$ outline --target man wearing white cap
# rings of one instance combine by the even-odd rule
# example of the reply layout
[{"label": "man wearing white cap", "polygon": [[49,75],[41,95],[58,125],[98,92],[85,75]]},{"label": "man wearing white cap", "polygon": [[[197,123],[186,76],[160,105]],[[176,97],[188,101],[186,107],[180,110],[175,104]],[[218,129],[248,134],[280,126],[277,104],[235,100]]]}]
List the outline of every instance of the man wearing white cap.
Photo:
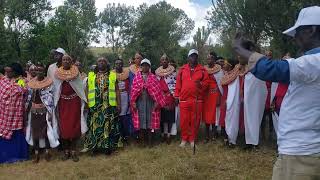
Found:
[{"label": "man wearing white cap", "polygon": [[320,6],[314,6],[302,9],[294,26],[283,33],[294,38],[301,52],[305,52],[302,56],[296,59],[279,61],[274,61],[269,59],[263,55],[249,50],[244,47],[247,41],[238,35],[233,43],[234,50],[241,56],[243,60],[249,63],[249,67],[254,75],[261,80],[284,83],[290,84],[287,92],[283,100],[278,125],[277,139],[279,155],[273,169],[273,180],[314,179],[320,179],[320,85]]},{"label": "man wearing white cap", "polygon": [[48,69],[47,76],[51,78],[51,79],[55,79],[55,73],[57,69],[61,66],[62,57],[66,54],[65,50],[61,48],[57,48],[54,52],[54,59],[56,62],[50,65]]},{"label": "man wearing white cap", "polygon": [[209,77],[207,72],[205,68],[198,63],[198,51],[194,49],[191,49],[188,54],[188,59],[189,63],[181,67],[177,76],[176,86],[175,93],[175,98],[179,99],[180,107],[180,117],[181,137],[182,141],[181,142],[180,147],[184,147],[187,142],[190,142],[191,147],[195,147],[195,140],[197,135],[201,117],[202,113],[202,108],[204,100],[204,96],[205,92],[208,87],[209,83]]}]

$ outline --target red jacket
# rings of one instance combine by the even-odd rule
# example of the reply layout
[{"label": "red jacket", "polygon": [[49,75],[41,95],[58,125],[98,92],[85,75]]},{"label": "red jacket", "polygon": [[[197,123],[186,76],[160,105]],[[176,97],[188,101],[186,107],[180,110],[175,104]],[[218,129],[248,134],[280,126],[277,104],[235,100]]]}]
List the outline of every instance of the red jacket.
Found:
[{"label": "red jacket", "polygon": [[[189,64],[186,64],[180,68],[179,72],[177,76],[176,86],[175,93],[175,97],[179,98],[181,102],[182,101],[193,100],[199,99],[197,100],[204,100],[204,96],[207,89],[209,85],[209,78],[208,74],[206,70],[203,66],[199,65],[196,66],[193,73],[191,71]],[[198,88],[195,82],[200,80],[200,88]]]},{"label": "red jacket", "polygon": [[289,84],[285,84],[279,83],[277,88],[274,101],[275,101],[275,108],[278,113],[279,113],[283,99],[287,91]]}]

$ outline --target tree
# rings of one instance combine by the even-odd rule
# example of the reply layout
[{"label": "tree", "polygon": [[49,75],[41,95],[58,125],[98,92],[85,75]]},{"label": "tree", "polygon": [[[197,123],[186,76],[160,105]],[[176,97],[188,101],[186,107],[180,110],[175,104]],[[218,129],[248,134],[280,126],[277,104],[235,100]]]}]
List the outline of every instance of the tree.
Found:
[{"label": "tree", "polygon": [[202,28],[198,28],[198,30],[194,36],[193,37],[193,41],[192,46],[198,50],[199,54],[199,58],[200,62],[204,63],[205,58],[206,60],[206,55],[208,52],[208,43],[210,35],[210,30],[205,28],[203,25]]},{"label": "tree", "polygon": [[230,29],[239,30],[245,34],[249,38],[256,43],[264,37],[264,33],[267,29],[265,27],[265,22],[264,20],[267,9],[268,1],[264,0],[218,0],[214,1],[211,3],[213,4],[212,9],[209,13],[209,23],[211,26],[212,30],[220,31]]},{"label": "tree", "polygon": [[110,2],[99,16],[101,26],[101,30],[103,33],[106,40],[106,45],[112,44],[111,45],[113,53],[119,53],[120,48],[122,48],[126,45],[127,45],[133,31],[134,23],[134,7],[118,4],[117,7],[115,3],[112,4]]},{"label": "tree", "polygon": [[212,8],[209,12],[208,21],[212,30],[221,34],[220,38],[221,42],[227,46],[227,49],[231,50],[230,45],[233,38],[236,32],[239,31],[243,33],[251,40],[255,43],[261,46],[269,44],[275,55],[280,56],[287,52],[297,52],[290,38],[283,35],[282,31],[293,25],[298,14],[301,8],[313,5],[318,5],[320,0],[293,0],[289,1],[285,0],[217,0],[212,2]]},{"label": "tree", "polygon": [[159,2],[159,3],[152,5],[148,8],[144,5],[138,8],[136,17],[138,18],[135,24],[135,30],[133,34],[133,37],[125,51],[125,55],[131,54],[131,57],[134,51],[139,50],[143,52],[153,63],[153,67],[157,66],[160,58],[163,53],[165,53],[170,57],[176,59],[175,55],[176,55],[180,48],[179,44],[178,42],[186,38],[186,37],[191,31],[194,27],[194,22],[186,15],[184,11],[173,7],[169,4],[164,1]]},{"label": "tree", "polygon": [[44,19],[48,14],[51,9],[50,1],[45,0],[2,0],[1,3],[3,10],[1,19],[5,22],[4,30],[5,32],[4,36],[6,37],[8,45],[6,48],[6,54],[9,55],[5,57],[7,60],[25,59],[24,54],[26,52],[24,48],[24,41],[29,38],[30,32],[37,24],[44,22]]}]

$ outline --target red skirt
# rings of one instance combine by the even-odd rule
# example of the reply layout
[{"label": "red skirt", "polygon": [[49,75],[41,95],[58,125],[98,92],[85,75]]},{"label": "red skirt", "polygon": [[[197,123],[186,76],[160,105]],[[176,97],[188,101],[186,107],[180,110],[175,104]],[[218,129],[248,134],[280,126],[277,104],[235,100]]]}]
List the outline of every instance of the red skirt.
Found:
[{"label": "red skirt", "polygon": [[210,89],[207,96],[206,97],[204,101],[203,112],[203,121],[207,124],[215,124],[216,120],[216,106],[218,98],[219,95],[217,90],[213,89]]},{"label": "red skirt", "polygon": [[80,97],[76,95],[76,93],[72,88],[68,82],[63,82],[62,87],[61,93],[58,105],[59,113],[60,138],[69,140],[79,138],[81,135],[81,101]]}]

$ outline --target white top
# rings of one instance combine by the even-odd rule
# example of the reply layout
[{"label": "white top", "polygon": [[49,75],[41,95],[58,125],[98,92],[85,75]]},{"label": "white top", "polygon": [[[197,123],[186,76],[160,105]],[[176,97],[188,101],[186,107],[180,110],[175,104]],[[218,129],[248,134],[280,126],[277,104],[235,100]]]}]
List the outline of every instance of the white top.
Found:
[{"label": "white top", "polygon": [[48,67],[47,76],[51,78],[53,81],[55,79],[55,75],[57,68],[58,70],[57,63],[54,63],[52,64]]},{"label": "white top", "polygon": [[290,84],[282,104],[278,127],[278,149],[280,154],[293,155],[308,155],[320,153],[320,53],[315,54],[305,55],[295,60],[288,61],[290,70]]}]

